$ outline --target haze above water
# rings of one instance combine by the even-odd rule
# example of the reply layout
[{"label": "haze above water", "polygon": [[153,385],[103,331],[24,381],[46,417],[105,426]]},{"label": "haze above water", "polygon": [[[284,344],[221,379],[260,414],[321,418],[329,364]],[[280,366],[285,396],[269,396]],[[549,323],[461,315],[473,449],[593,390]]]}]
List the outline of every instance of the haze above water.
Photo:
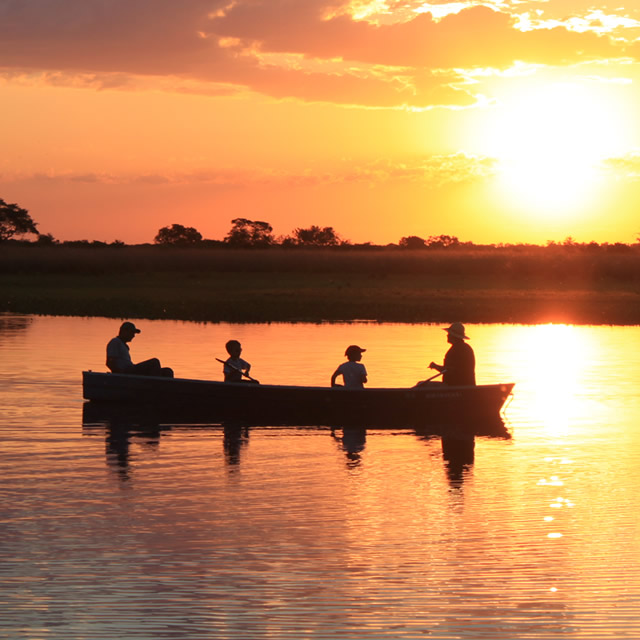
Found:
[{"label": "haze above water", "polygon": [[[150,432],[123,433],[99,424],[83,424],[82,369],[104,370],[104,347],[120,325],[115,320],[0,315],[1,405],[0,505],[0,639],[297,638],[330,639],[397,638],[479,639],[640,637],[638,602],[640,597],[640,438],[639,431],[640,327],[470,325],[466,328],[476,353],[478,383],[516,382],[515,394],[505,413],[511,439],[477,438],[474,464],[455,470],[443,460],[440,441],[408,431],[369,430],[363,442],[325,428],[253,428],[232,434],[218,425],[169,426]],[[134,361],[157,356],[181,377],[220,379],[226,339],[239,338],[255,377],[266,383],[327,385],[348,344],[364,346],[370,386],[408,386],[431,375],[427,363],[441,360],[448,344],[438,325],[198,324],[168,321],[139,321],[142,332],[131,344]]]}]

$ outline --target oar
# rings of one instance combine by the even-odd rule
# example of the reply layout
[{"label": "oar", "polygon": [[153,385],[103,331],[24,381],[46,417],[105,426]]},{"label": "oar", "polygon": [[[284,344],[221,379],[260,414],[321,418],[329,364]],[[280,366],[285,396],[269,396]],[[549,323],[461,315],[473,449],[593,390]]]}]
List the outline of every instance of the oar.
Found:
[{"label": "oar", "polygon": [[415,386],[420,386],[425,384],[429,382],[442,375],[445,371],[444,368],[443,370],[437,373],[428,379],[423,381],[418,382]]},{"label": "oar", "polygon": [[238,367],[237,367],[232,364],[222,360],[218,358],[215,358],[216,360],[224,365],[227,365],[236,371],[237,371],[242,374],[241,375],[245,377],[249,380],[251,381],[259,384],[259,381],[253,378],[248,374]]}]

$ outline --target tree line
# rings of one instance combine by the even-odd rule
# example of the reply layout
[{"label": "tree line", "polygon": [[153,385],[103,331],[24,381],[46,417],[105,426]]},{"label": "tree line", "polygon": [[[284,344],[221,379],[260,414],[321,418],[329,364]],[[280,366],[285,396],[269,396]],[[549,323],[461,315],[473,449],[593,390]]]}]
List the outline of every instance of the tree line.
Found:
[{"label": "tree line", "polygon": [[[351,242],[342,238],[331,226],[323,227],[313,225],[307,228],[297,228],[288,236],[274,237],[273,228],[268,222],[251,220],[246,218],[236,218],[231,221],[232,225],[223,242],[231,247],[246,248],[262,248],[271,246],[292,247],[326,247],[353,246]],[[202,236],[195,228],[174,224],[160,229],[155,237],[154,242],[163,245],[184,246],[195,245],[204,241]],[[405,249],[446,248],[461,246],[460,240],[456,236],[441,235],[430,236],[426,239],[416,236],[408,236],[400,239],[398,246]]]},{"label": "tree line", "polygon": [[[205,239],[197,229],[176,223],[160,228],[152,241],[155,245],[169,247],[223,247],[253,249],[260,249],[272,247],[292,248],[298,247],[335,248],[396,248],[408,250],[459,249],[492,249],[501,248],[518,249],[539,248],[539,245],[521,244],[502,244],[478,245],[471,242],[462,242],[456,236],[446,235],[429,236],[425,238],[414,235],[402,237],[397,244],[377,245],[370,243],[354,244],[349,240],[343,238],[330,226],[322,227],[315,225],[305,228],[296,228],[288,236],[276,236],[268,222],[239,217],[231,220],[231,227],[223,240]],[[10,205],[0,198],[0,242],[28,242],[15,239],[29,234],[36,235],[36,240],[27,244],[101,247],[108,246],[126,246],[123,241],[117,240],[111,243],[84,240],[59,242],[50,234],[42,234],[27,210],[14,203]],[[590,251],[603,250],[626,251],[640,248],[640,234],[633,245],[622,243],[579,243],[569,236],[562,242],[548,241],[545,247],[554,248],[558,247],[574,251]]]},{"label": "tree line", "polygon": [[[273,227],[268,222],[241,218],[236,218],[231,221],[232,225],[224,240],[219,242],[231,247],[242,248],[264,248],[272,246],[292,247],[297,246],[334,247],[344,244],[350,244],[348,240],[343,240],[332,227],[322,227],[315,225],[305,228],[296,228],[290,235],[278,237],[274,236]],[[202,234],[192,227],[186,227],[180,224],[173,224],[160,229],[154,239],[155,244],[170,246],[191,246],[199,244],[204,241]]]}]

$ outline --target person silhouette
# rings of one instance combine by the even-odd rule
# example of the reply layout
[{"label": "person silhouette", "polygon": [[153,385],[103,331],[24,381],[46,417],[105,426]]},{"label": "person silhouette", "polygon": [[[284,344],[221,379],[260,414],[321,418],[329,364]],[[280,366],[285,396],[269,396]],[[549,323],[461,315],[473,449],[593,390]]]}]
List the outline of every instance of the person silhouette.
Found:
[{"label": "person silhouette", "polygon": [[345,352],[348,361],[339,365],[331,377],[331,387],[341,386],[336,383],[337,376],[343,375],[344,387],[349,388],[364,388],[364,384],[367,382],[367,372],[365,366],[361,364],[362,354],[367,350],[355,345],[350,345]]},{"label": "person silhouette", "polygon": [[250,363],[240,357],[242,352],[242,348],[241,344],[238,340],[232,339],[227,342],[225,346],[226,350],[230,357],[223,363],[223,373],[225,382],[242,382],[244,377],[252,381],[252,379],[249,373],[251,367]]},{"label": "person silhouette", "polygon": [[469,339],[465,332],[465,328],[462,323],[456,322],[444,329],[447,333],[447,338],[448,342],[451,346],[445,355],[443,366],[433,362],[430,363],[429,368],[436,370],[443,374],[443,383],[449,385],[454,385],[475,386],[476,382],[475,377],[475,357],[473,349],[464,341]]},{"label": "person silhouette", "polygon": [[122,323],[118,335],[110,340],[106,348],[106,365],[111,372],[139,375],[174,377],[174,373],[172,369],[167,367],[162,367],[160,361],[156,358],[149,359],[136,364],[135,365],[132,361],[128,344],[141,330],[136,327],[132,322],[127,321]]}]

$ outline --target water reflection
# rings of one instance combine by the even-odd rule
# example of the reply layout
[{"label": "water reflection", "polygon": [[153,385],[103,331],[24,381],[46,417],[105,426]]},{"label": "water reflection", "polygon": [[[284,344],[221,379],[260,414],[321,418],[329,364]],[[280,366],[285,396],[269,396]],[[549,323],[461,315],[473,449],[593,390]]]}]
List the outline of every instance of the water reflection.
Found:
[{"label": "water reflection", "polygon": [[512,336],[512,341],[507,340],[506,346],[520,353],[520,367],[527,372],[527,376],[533,384],[534,394],[528,405],[529,419],[543,425],[548,435],[555,436],[566,434],[569,426],[584,408],[582,398],[590,373],[604,358],[602,347],[585,328],[576,326],[548,324],[530,327],[523,344],[522,334]]},{"label": "water reflection", "polygon": [[445,468],[450,486],[453,488],[458,488],[462,486],[465,476],[471,469],[475,459],[475,438],[463,437],[465,436],[455,433],[451,435],[446,435],[441,438],[443,459],[445,463]]},{"label": "water reflection", "polygon": [[7,337],[12,338],[18,334],[26,331],[33,323],[33,316],[24,316],[5,313],[0,313],[0,339]]},{"label": "water reflection", "polygon": [[366,445],[366,428],[362,427],[345,427],[341,429],[342,436],[338,435],[335,427],[331,427],[331,435],[339,445],[341,449],[345,452],[347,461],[347,467],[352,468],[357,467],[361,461],[361,454],[364,450]]},{"label": "water reflection", "polygon": [[[222,443],[225,462],[230,471],[240,466],[243,450],[247,447],[251,428],[264,427],[263,422],[251,423],[245,421],[221,420],[197,421],[196,414],[186,415],[180,420],[167,415],[166,411],[158,412],[150,408],[115,403],[109,404],[86,402],[83,406],[83,429],[93,434],[96,427],[105,428],[106,464],[115,471],[122,480],[130,480],[131,448],[132,441],[141,441],[147,450],[156,450],[159,446],[162,434],[175,428],[214,429],[223,431]],[[442,458],[449,483],[452,488],[459,488],[475,462],[475,433],[494,438],[509,439],[511,434],[501,417],[470,424],[455,424],[425,426],[402,430],[430,443],[440,440]],[[347,468],[354,469],[361,465],[367,441],[367,427],[347,426],[316,425],[322,429],[329,428],[330,436],[344,453]],[[290,424],[295,427],[310,426]],[[209,411],[206,416],[213,418]]]},{"label": "water reflection", "polygon": [[107,466],[116,472],[119,478],[124,481],[130,480],[130,447],[133,439],[142,440],[146,448],[150,450],[156,450],[159,446],[162,429],[157,425],[153,425],[146,429],[137,428],[133,430],[122,425],[113,425],[105,426],[105,449]]},{"label": "water reflection", "polygon": [[235,422],[228,422],[223,424],[223,446],[226,463],[231,467],[239,466],[241,452],[247,446],[249,439],[249,425]]},{"label": "water reflection", "polygon": [[[636,612],[640,587],[637,486],[640,461],[639,415],[640,328],[475,326],[473,336],[481,381],[514,380],[518,387],[507,413],[513,436],[476,437],[474,451],[452,447],[430,431],[367,429],[354,444],[344,429],[312,428],[258,428],[201,421],[186,427],[170,422],[175,416],[126,415],[79,428],[82,401],[79,371],[104,368],[104,342],[113,320],[33,317],[33,323],[18,323],[17,340],[2,341],[3,370],[2,451],[2,579],[6,595],[0,607],[0,637],[147,640],[151,638],[280,638],[401,639],[422,637],[475,639],[640,637]],[[440,327],[364,325],[347,326],[259,325],[236,327],[149,321],[146,343],[192,378],[211,378],[213,349],[233,334],[249,344],[262,381],[327,385],[337,343],[366,343],[372,385],[409,385],[425,377],[424,364],[442,349]]]},{"label": "water reflection", "polygon": [[131,446],[133,442],[142,442],[147,450],[155,450],[159,447],[162,434],[170,432],[175,428],[211,429],[222,430],[222,442],[225,462],[231,468],[238,466],[241,460],[241,453],[248,443],[251,424],[244,421],[225,421],[206,423],[185,422],[167,420],[166,413],[128,405],[104,405],[88,402],[83,404],[83,432],[94,436],[97,429],[104,429],[105,437],[107,466],[115,470],[122,480],[130,480],[131,454]]}]

